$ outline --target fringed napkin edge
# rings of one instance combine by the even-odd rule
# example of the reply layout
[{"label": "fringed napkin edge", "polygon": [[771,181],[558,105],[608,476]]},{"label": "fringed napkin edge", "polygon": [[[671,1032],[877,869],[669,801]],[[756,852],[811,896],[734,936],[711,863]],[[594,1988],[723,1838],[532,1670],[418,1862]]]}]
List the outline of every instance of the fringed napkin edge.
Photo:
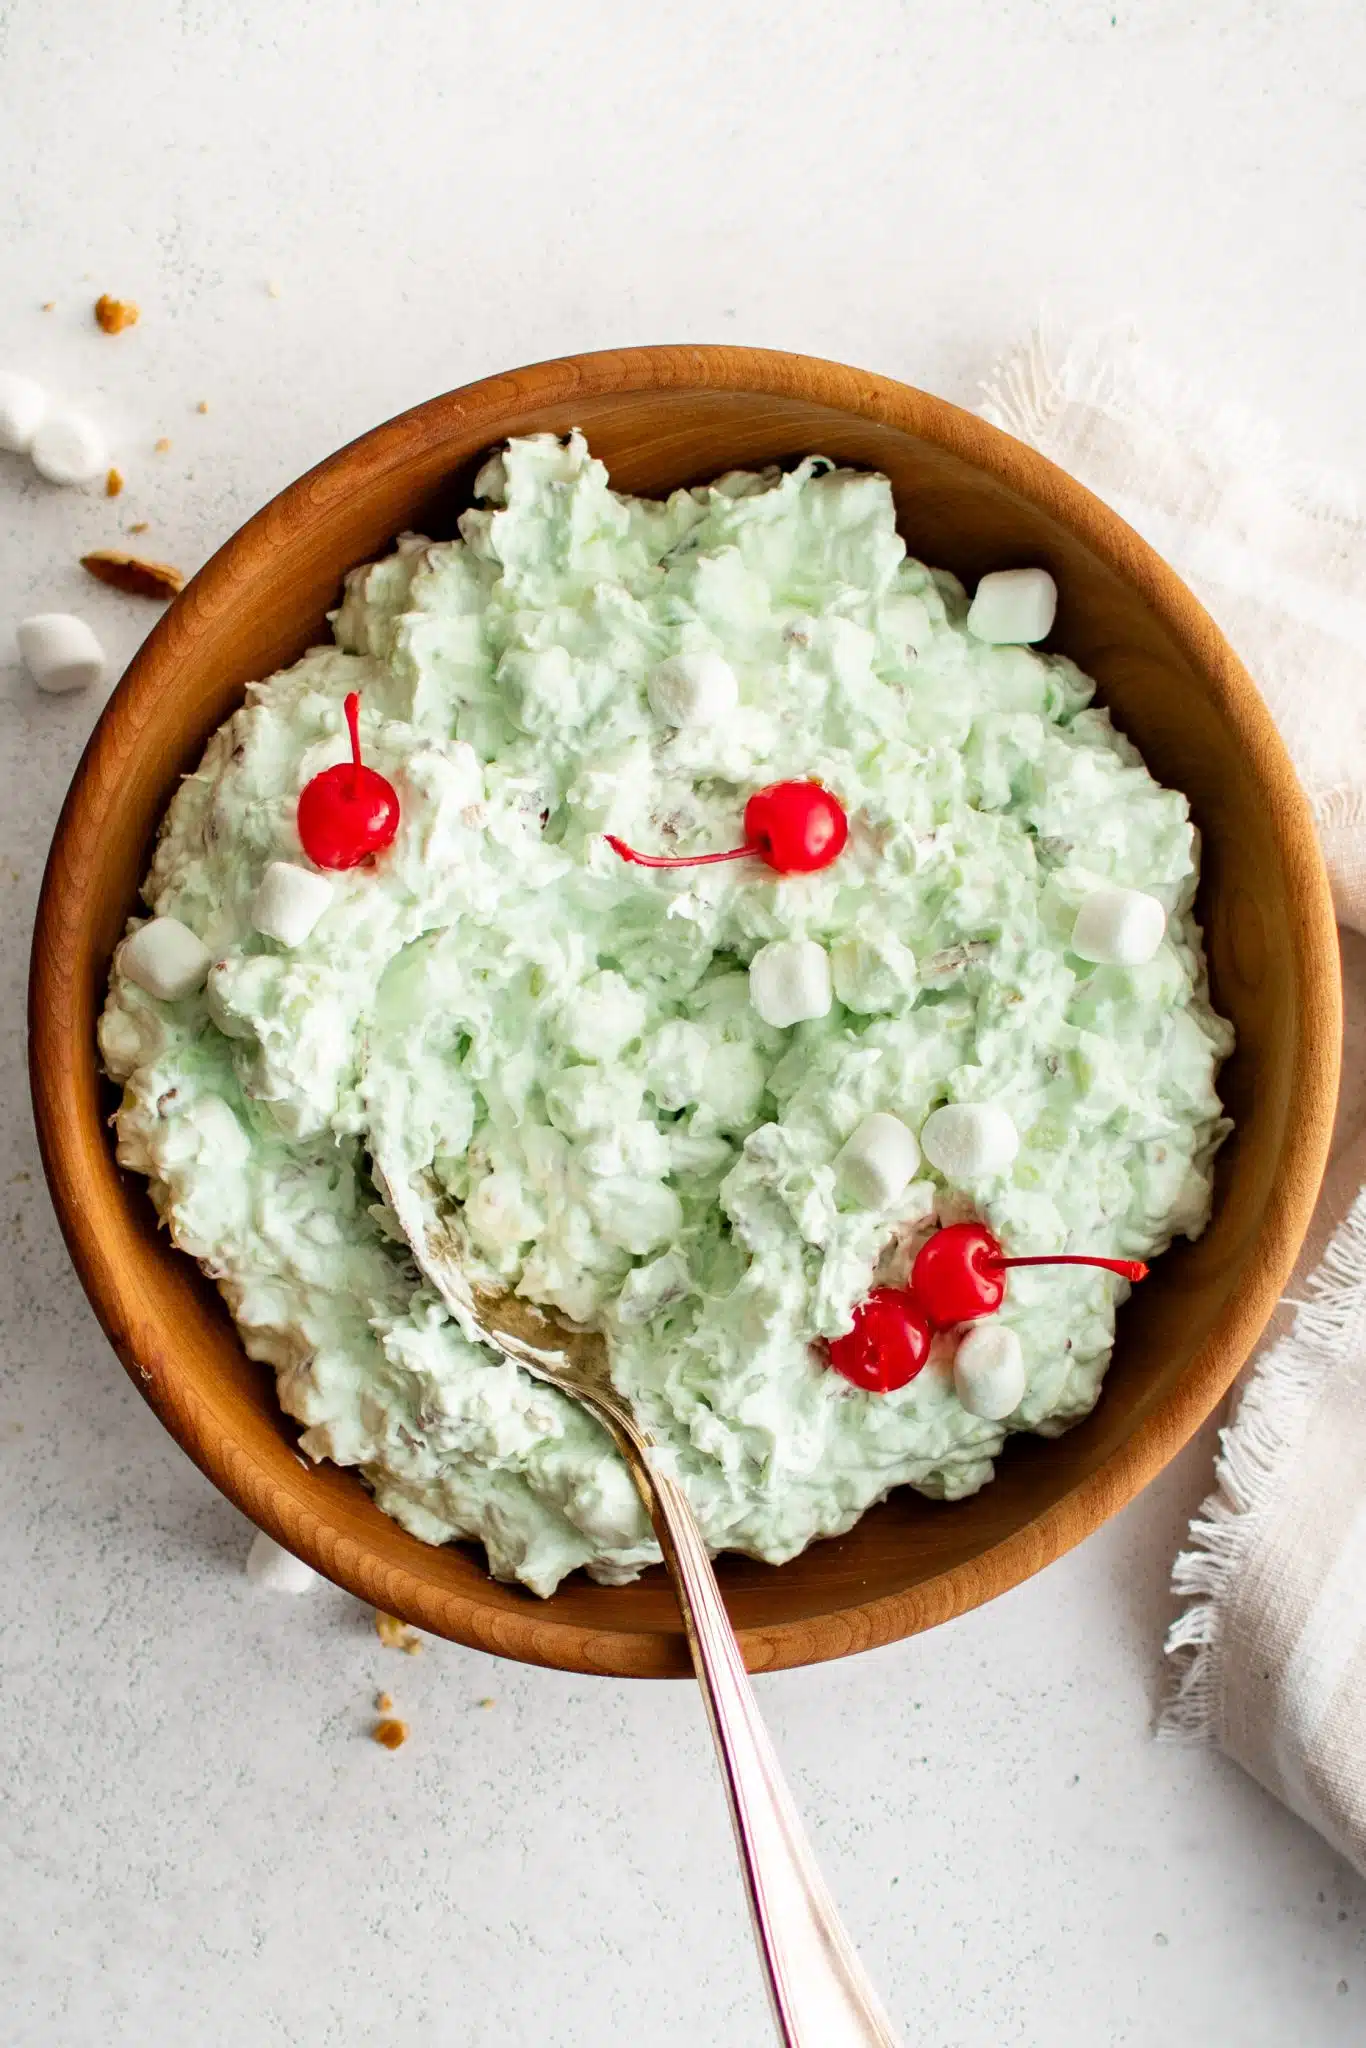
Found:
[{"label": "fringed napkin edge", "polygon": [[1293,1326],[1256,1361],[1229,1423],[1221,1431],[1214,1486],[1189,1526],[1190,1547],[1178,1554],[1172,1573],[1172,1591],[1188,1603],[1169,1629],[1164,1648],[1178,1669],[1174,1690],[1160,1714],[1156,1731],[1160,1740],[1208,1743],[1220,1740],[1224,1641],[1228,1602],[1252,1549],[1279,1500],[1282,1477],[1300,1449],[1316,1403],[1328,1376],[1349,1360],[1366,1310],[1366,1189],[1334,1232],[1300,1299],[1286,1302],[1294,1312]]}]

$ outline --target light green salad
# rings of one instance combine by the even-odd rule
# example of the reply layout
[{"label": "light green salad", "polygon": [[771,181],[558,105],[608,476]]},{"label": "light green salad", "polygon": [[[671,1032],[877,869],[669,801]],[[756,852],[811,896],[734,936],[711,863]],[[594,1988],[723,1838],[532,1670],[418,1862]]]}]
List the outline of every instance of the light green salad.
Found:
[{"label": "light green salad", "polygon": [[[486,464],[456,541],[405,536],[388,558],[350,574],[329,645],[251,688],[173,800],[143,892],[151,914],[188,928],[208,957],[184,994],[117,954],[99,1036],[105,1067],[121,1086],[119,1160],[144,1175],[173,1240],[219,1283],[250,1355],[270,1364],[308,1456],[359,1467],[381,1507],[425,1541],[478,1538],[494,1572],[547,1595],[568,1571],[626,1581],[659,1554],[623,1464],[588,1414],[461,1334],[418,1271],[371,1174],[372,1150],[429,1173],[455,1204],[482,1272],[608,1337],[614,1374],[663,1444],[713,1546],[781,1562],[904,1484],[952,1501],[982,1487],[1009,1431],[1057,1434],[1095,1404],[1126,1284],[1094,1269],[1013,1272],[1002,1315],[1024,1350],[1024,1396],[1005,1420],[984,1420],[959,1401],[948,1340],[899,1392],[866,1394],[830,1370],[825,1349],[875,1284],[899,1281],[934,1222],[980,1216],[1011,1250],[1151,1255],[1208,1219],[1212,1153],[1226,1130],[1214,1081],[1232,1033],[1209,1005],[1193,905],[1198,850],[1184,797],[1157,785],[1067,658],[975,638],[959,582],[906,557],[887,480],[808,458],[786,473],[730,474],[657,504],[618,495],[578,434],[515,441]],[[854,1201],[833,1162],[870,1112],[890,1111],[913,1133],[944,1103],[1000,1105],[1020,1136],[1010,1165],[953,1184],[927,1164],[882,1207]],[[848,810],[849,845],[820,873],[779,875],[757,860],[657,873],[619,860],[603,834],[661,853],[735,847],[748,794],[786,778],[820,781]],[[347,755],[342,699],[358,690],[365,759],[395,785],[402,818],[389,850],[322,883],[303,856],[294,821],[303,784]],[[1165,938],[1142,966],[1094,965],[1071,949],[1079,905],[1107,882],[1149,893],[1167,910]],[[826,1013],[786,1027],[763,1021],[747,965],[767,942],[797,938],[824,949],[833,993]],[[260,891],[272,862],[305,871],[314,921],[272,938]]]}]

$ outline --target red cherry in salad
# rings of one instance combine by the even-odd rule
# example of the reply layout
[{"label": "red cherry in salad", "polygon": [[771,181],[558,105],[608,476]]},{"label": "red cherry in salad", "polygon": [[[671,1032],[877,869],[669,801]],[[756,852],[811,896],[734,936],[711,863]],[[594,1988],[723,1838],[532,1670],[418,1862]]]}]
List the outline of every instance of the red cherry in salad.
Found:
[{"label": "red cherry in salad", "polygon": [[1007,1257],[995,1237],[983,1224],[966,1222],[942,1227],[929,1238],[914,1260],[910,1289],[932,1328],[942,1329],[992,1314],[1000,1307],[1006,1288],[1005,1272],[1014,1267],[1050,1265],[1083,1265],[1101,1268],[1136,1283],[1146,1277],[1148,1269],[1144,1262],[1082,1255],[1038,1255]]},{"label": "red cherry in salad", "polygon": [[385,777],[362,763],[359,733],[359,695],[352,691],[343,702],[351,740],[352,760],[329,767],[310,779],[299,796],[296,818],[298,834],[305,852],[318,867],[333,870],[350,870],[391,843],[399,825],[400,809],[397,792]]},{"label": "red cherry in salad", "polygon": [[778,873],[816,872],[834,863],[848,840],[848,816],[837,798],[816,781],[785,781],[764,788],[750,796],[744,812],[745,845],[729,850],[703,855],[664,857],[639,853],[613,834],[605,835],[610,846],[625,861],[651,868],[679,868],[757,857]]},{"label": "red cherry in salad", "polygon": [[757,791],[749,798],[743,818],[747,839],[769,866],[779,873],[817,872],[831,865],[846,846],[849,831],[847,814],[837,798],[817,782],[785,781]]},{"label": "red cherry in salad", "polygon": [[889,1288],[877,1288],[855,1309],[852,1330],[828,1343],[829,1365],[855,1386],[869,1392],[887,1393],[908,1384],[924,1368],[931,1346],[931,1329],[922,1309],[910,1292]]},{"label": "red cherry in salad", "polygon": [[996,1312],[1004,1298],[1005,1284],[1001,1245],[984,1226],[976,1223],[960,1223],[938,1229],[915,1256],[910,1283],[928,1319],[935,1327],[944,1328]]}]

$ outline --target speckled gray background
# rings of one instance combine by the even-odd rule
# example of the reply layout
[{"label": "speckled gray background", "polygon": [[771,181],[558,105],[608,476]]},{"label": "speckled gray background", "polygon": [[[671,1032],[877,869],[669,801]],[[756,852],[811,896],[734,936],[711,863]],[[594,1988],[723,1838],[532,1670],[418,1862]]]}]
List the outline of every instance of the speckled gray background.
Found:
[{"label": "speckled gray background", "polygon": [[[78,602],[125,659],[153,613],[82,582],[75,556],[147,518],[146,549],[191,569],[269,494],[335,445],[410,402],[503,365],[619,341],[734,338],[841,356],[972,401],[976,378],[1046,300],[1061,320],[1134,313],[1159,347],[1285,422],[1304,453],[1366,471],[1363,107],[1366,25],[1356,6],[1160,0],[823,0],[555,5],[551,0],[241,0],[241,4],[0,0],[0,365],[37,371],[109,422],[128,488],[117,504],[40,485],[17,458],[0,456],[0,653],[6,1148],[0,1305],[0,2040],[20,2046],[493,2048],[750,2048],[769,2039],[699,1705],[689,1686],[631,1687],[514,1668],[435,1642],[414,1660],[381,1650],[361,1609],[330,1588],[306,1603],[253,1596],[239,1574],[249,1529],[162,1433],[109,1355],[70,1274],[36,1166],[23,1069],[21,1001],[32,910],[51,825],[96,706],[35,697],[13,666],[12,617]],[[1366,1889],[1318,1840],[1221,1759],[1154,1747],[1148,1733],[1169,1558],[1208,1474],[1209,1432],[1137,1505],[1042,1579],[932,1637],[849,1663],[760,1682],[763,1701],[838,1893],[904,2026],[908,2048],[1345,2047],[1366,2035]],[[413,1736],[394,1756],[364,1738],[376,1688],[392,1690]],[[139,299],[143,324],[109,340],[88,319],[98,290]]]}]

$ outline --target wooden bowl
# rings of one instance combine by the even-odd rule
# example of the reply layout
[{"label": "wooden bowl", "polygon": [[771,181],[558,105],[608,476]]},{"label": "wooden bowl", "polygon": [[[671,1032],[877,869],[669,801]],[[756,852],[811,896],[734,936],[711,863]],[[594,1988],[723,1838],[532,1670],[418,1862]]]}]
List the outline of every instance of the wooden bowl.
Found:
[{"label": "wooden bowl", "polygon": [[662,1570],[615,1590],[575,1577],[547,1601],[490,1579],[474,1547],[425,1547],[380,1513],[352,1473],[302,1463],[266,1370],[246,1360],[218,1295],[159,1232],[143,1182],[116,1169],[106,1122],[113,1096],[97,1072],[94,1029],[109,966],[171,792],[245,688],[321,640],[345,569],[383,553],[403,528],[449,536],[483,450],[508,435],[581,426],[618,487],[643,494],[812,451],[888,474],[911,552],[964,578],[1013,564],[1046,563],[1062,591],[1055,641],[1085,668],[1157,777],[1187,793],[1205,842],[1201,899],[1216,1005],[1236,1023],[1239,1045],[1221,1084],[1237,1131],[1220,1156],[1213,1222],[1201,1241],[1168,1254],[1120,1317],[1120,1341],[1097,1411],[1060,1441],[1014,1440],[993,1485],[952,1507],[904,1492],[780,1569],[730,1557],[720,1567],[730,1609],[752,1668],[793,1666],[888,1642],[968,1609],[1041,1569],[1115,1512],[1175,1454],[1231,1383],[1282,1290],[1311,1214],[1331,1130],[1340,1047],[1338,962],[1331,900],[1305,802],[1258,691],[1206,614],[1173,573],[1113,513],[1033,451],[934,396],[834,363],[740,348],[667,347],[578,357],[494,377],[416,408],[354,442],[281,494],[224,546],[169,609],[114,692],[83,757],[57,828],[38,913],[30,989],[32,1086],[45,1167],[71,1254],[100,1321],[137,1387],[195,1461],[254,1521],[352,1593],[423,1628],[493,1652],[577,1671],[669,1676],[689,1669],[677,1609]]}]

